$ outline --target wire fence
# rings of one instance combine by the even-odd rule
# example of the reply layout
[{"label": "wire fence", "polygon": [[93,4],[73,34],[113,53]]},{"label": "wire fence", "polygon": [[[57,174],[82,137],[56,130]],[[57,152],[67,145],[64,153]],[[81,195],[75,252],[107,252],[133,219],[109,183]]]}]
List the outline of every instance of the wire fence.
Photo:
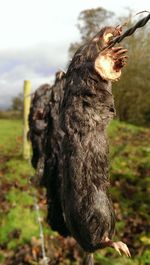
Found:
[{"label": "wire fence", "polygon": [[104,49],[108,49],[112,47],[116,44],[121,42],[124,38],[131,36],[137,29],[143,27],[150,19],[150,14],[147,15],[147,16],[139,21],[132,27],[126,30],[123,34],[118,37],[117,37],[109,43],[110,44],[105,47],[104,48]]}]

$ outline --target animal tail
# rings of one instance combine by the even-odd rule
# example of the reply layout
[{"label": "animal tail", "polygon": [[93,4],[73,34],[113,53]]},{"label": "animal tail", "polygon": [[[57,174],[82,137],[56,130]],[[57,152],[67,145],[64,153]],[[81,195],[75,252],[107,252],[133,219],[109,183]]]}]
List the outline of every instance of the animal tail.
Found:
[{"label": "animal tail", "polygon": [[94,261],[93,254],[89,253],[88,252],[85,256],[85,258],[83,264],[84,265],[94,265]]}]

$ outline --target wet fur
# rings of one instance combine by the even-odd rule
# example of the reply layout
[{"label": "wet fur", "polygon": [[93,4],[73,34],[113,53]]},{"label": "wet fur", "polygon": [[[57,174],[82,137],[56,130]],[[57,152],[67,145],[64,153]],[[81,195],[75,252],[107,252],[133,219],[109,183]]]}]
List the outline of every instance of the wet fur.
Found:
[{"label": "wet fur", "polygon": [[[113,118],[115,113],[114,102],[111,90],[111,82],[103,80],[94,67],[95,60],[102,48],[101,36],[104,31],[103,29],[93,40],[83,46],[77,51],[68,68],[67,74],[55,82],[54,86],[48,88],[47,97],[41,96],[41,99],[35,96],[32,103],[29,120],[30,128],[30,138],[32,142],[33,150],[32,164],[36,169],[40,160],[42,161],[42,182],[45,186],[47,190],[48,212],[48,221],[52,228],[64,236],[70,235],[74,237],[86,252],[92,252],[99,248],[103,247],[103,241],[107,237],[111,238],[114,232],[115,221],[114,212],[109,192],[109,175],[108,170],[109,166],[108,155],[109,152],[106,131],[109,121]],[[43,113],[38,120],[36,111],[40,104],[43,104]],[[37,130],[38,126],[42,128]]]},{"label": "wet fur", "polygon": [[63,89],[65,81],[64,73],[60,72],[60,77],[56,76],[55,84],[51,86],[47,84],[40,86],[36,91],[32,99],[31,104],[29,119],[29,126],[30,128],[29,135],[32,145],[33,154],[32,159],[32,164],[35,169],[36,167],[36,177],[39,178],[34,181],[41,185],[46,187],[47,191],[48,215],[47,220],[53,230],[59,232],[62,236],[66,236],[71,235],[65,224],[61,205],[60,186],[61,179],[60,172],[60,163],[59,159],[60,149],[60,144],[62,140],[64,133],[60,128],[59,121],[59,111],[60,105],[62,101],[63,95]]},{"label": "wet fur", "polygon": [[[107,141],[106,128],[109,122],[113,118],[115,111],[114,106],[114,102],[111,90],[111,83],[102,79],[96,72],[93,66],[95,57],[97,52],[97,48],[94,42],[94,47],[87,46],[88,50],[83,47],[76,53],[66,75],[65,91],[60,113],[61,117],[61,127],[65,134],[63,139],[62,146],[63,175],[62,182],[62,206],[65,217],[66,224],[74,237],[85,250],[91,252],[101,247],[101,242],[107,237],[111,238],[113,234],[115,219],[111,201],[108,189],[109,187],[108,160],[108,145]],[[90,50],[93,52],[91,57]]]}]

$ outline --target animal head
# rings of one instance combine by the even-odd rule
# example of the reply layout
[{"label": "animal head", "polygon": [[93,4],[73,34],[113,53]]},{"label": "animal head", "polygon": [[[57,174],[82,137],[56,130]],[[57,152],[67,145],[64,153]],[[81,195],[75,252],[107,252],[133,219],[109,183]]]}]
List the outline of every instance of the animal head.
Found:
[{"label": "animal head", "polygon": [[115,27],[105,27],[100,30],[95,36],[92,40],[94,42],[100,43],[102,48],[107,45],[109,45],[109,44],[113,39],[114,38],[121,35],[122,31],[122,26],[119,26]]},{"label": "animal head", "polygon": [[105,80],[117,81],[120,77],[121,75],[121,71],[122,67],[126,65],[128,56],[127,58],[126,54],[127,50],[122,47],[115,47],[107,48],[103,50],[104,47],[108,46],[113,39],[114,38],[120,35],[122,31],[122,27],[105,27],[92,39],[94,40],[92,41],[101,42],[101,48],[99,53],[97,57],[96,58],[94,66],[95,66],[95,69],[100,76]]}]

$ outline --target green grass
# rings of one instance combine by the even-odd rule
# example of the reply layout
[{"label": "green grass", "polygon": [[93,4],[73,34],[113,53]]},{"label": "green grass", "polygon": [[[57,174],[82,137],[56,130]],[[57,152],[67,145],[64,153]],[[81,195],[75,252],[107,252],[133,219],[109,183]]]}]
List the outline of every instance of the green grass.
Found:
[{"label": "green grass", "polygon": [[22,137],[21,139],[23,127],[22,126],[22,122],[19,120],[0,120],[0,128],[1,126],[0,135],[0,150],[2,150],[3,154],[5,154],[9,155],[9,152],[13,153],[14,152],[18,152],[18,148],[20,152],[22,148],[23,147],[19,144],[22,142]]},{"label": "green grass", "polygon": [[[36,218],[36,214],[34,208],[34,204],[32,192],[35,189],[28,184],[28,179],[30,175],[33,175],[33,170],[27,161],[22,160],[22,122],[13,120],[0,120],[1,127],[0,134],[0,158],[1,162],[0,167],[0,177],[4,199],[3,200],[3,208],[0,212],[0,245],[7,245],[7,250],[15,249],[19,246],[23,245],[27,242],[31,242],[32,236],[39,238],[39,229]],[[0,262],[5,261],[3,261],[4,257],[2,253],[0,253]]]},{"label": "green grass", "polygon": [[[96,265],[100,264],[107,265],[146,265],[150,264],[150,253],[149,249],[150,243],[148,230],[149,218],[150,192],[150,129],[148,129],[114,121],[113,121],[108,129],[110,146],[110,169],[111,191],[117,218],[116,233],[116,238],[120,240],[122,239],[129,244],[132,254],[132,259],[128,259],[124,257],[119,257],[113,250],[109,249],[98,251],[95,254]],[[29,176],[34,175],[34,171],[31,167],[28,162],[22,159],[22,122],[14,120],[0,120],[1,129],[0,132],[0,166],[1,196],[0,225],[0,243],[3,247],[5,251],[0,251],[0,264],[5,264],[6,251],[17,251],[18,247],[22,247],[27,243],[30,245],[33,237],[39,238],[39,228],[36,219],[36,215],[34,207],[33,193],[35,190],[28,181]],[[44,230],[47,235],[57,236],[57,234],[52,232],[44,222]],[[76,264],[75,261],[63,260],[61,264]],[[41,210],[41,215],[45,216],[46,211]]]},{"label": "green grass", "polygon": [[[0,238],[1,244],[7,243],[8,249],[10,249],[18,246],[19,245],[23,244],[27,241],[31,242],[30,241],[33,236],[34,236],[38,237],[39,235],[38,227],[36,223],[35,213],[34,213],[33,209],[32,212],[28,206],[28,202],[25,202],[25,206],[23,202],[19,204],[19,203],[20,202],[15,199],[16,202],[13,202],[13,206],[11,210],[8,212],[6,216],[1,219],[1,226],[2,228],[0,234]],[[19,238],[15,238],[15,235],[14,238],[12,233],[16,231],[20,232],[19,233]]]}]

